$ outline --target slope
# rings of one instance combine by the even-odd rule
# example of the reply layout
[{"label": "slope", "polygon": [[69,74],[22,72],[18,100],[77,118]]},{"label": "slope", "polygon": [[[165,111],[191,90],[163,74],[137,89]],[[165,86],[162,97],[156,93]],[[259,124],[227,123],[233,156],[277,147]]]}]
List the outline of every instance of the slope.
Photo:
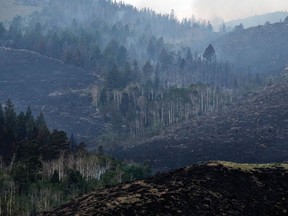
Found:
[{"label": "slope", "polygon": [[224,162],[211,162],[204,164],[196,165],[164,174],[158,175],[149,179],[116,186],[103,188],[87,195],[84,195],[69,203],[51,211],[38,215],[64,215],[157,215],[264,215],[283,215],[287,213],[288,179],[287,164],[263,165],[236,164]]},{"label": "slope", "polygon": [[63,129],[69,134],[73,133],[76,135],[81,134],[82,137],[97,135],[100,131],[102,126],[102,122],[93,103],[92,91],[94,83],[98,82],[97,78],[87,71],[73,66],[66,65],[59,61],[51,58],[44,57],[36,53],[25,50],[17,50],[0,48],[0,102],[3,104],[9,98],[15,103],[17,110],[25,110],[29,104],[35,114],[41,112],[45,115],[49,128]]},{"label": "slope", "polygon": [[253,92],[239,100],[237,104],[231,106],[224,110],[207,114],[188,122],[172,127],[161,134],[127,148],[115,150],[112,154],[122,159],[132,159],[136,161],[146,161],[151,163],[152,167],[156,170],[164,170],[181,167],[195,162],[213,160],[225,160],[239,162],[273,162],[284,161],[288,159],[288,147],[287,143],[288,129],[288,95],[287,91],[288,85],[287,76],[283,76],[282,81],[257,92]]},{"label": "slope", "polygon": [[270,76],[278,73],[288,62],[288,46],[287,42],[288,26],[288,22],[285,20],[284,22],[280,22],[273,24],[269,24],[236,31],[227,34],[212,42],[218,55],[222,58],[232,61],[237,69],[238,73],[256,74],[257,73]]}]

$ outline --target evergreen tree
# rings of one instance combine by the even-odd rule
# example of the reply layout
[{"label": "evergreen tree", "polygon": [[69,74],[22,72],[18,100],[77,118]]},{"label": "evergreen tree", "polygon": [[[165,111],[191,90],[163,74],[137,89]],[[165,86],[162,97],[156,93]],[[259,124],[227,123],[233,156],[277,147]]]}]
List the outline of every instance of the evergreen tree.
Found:
[{"label": "evergreen tree", "polygon": [[192,55],[191,50],[189,47],[186,54],[186,61],[190,63],[191,63],[193,59]]},{"label": "evergreen tree", "polygon": [[12,135],[14,132],[14,131],[16,123],[16,116],[17,116],[16,114],[14,105],[10,99],[8,99],[5,105],[4,110],[5,115],[5,119],[6,125],[5,123],[6,129],[6,131],[10,132]]},{"label": "evergreen tree", "polygon": [[3,137],[4,130],[5,124],[4,114],[3,109],[1,103],[0,106],[0,143]]},{"label": "evergreen tree", "polygon": [[35,123],[31,108],[32,107],[28,106],[25,114],[26,133],[26,137],[29,139],[33,139],[37,135],[36,126],[35,128]]},{"label": "evergreen tree", "polygon": [[123,81],[125,83],[124,87],[125,86],[130,83],[132,82],[136,82],[137,80],[137,75],[134,70],[131,69],[131,65],[127,62],[124,68]]},{"label": "evergreen tree", "polygon": [[6,29],[4,27],[2,22],[0,22],[0,40],[5,38],[4,37],[4,36],[6,32]]},{"label": "evergreen tree", "polygon": [[244,27],[242,23],[240,23],[240,24],[235,26],[234,28],[234,32],[240,32],[244,30]]},{"label": "evergreen tree", "polygon": [[4,132],[5,122],[3,109],[1,103],[0,106],[0,156],[1,156],[3,151],[4,145],[3,141],[4,137]]},{"label": "evergreen tree", "polygon": [[109,70],[107,77],[106,84],[107,82],[107,88],[111,89],[115,89],[119,88],[123,86],[123,84],[120,73],[117,66],[115,65],[117,64],[113,64],[113,66],[111,70]]},{"label": "evergreen tree", "polygon": [[55,129],[50,135],[47,144],[43,147],[43,151],[42,153],[44,160],[51,160],[59,158],[61,153],[67,153],[69,150],[69,142],[67,136],[67,135],[64,131],[58,130]]},{"label": "evergreen tree", "polygon": [[47,126],[43,113],[41,112],[38,117],[37,117],[35,121],[35,125],[37,129],[38,132],[37,139],[38,140],[44,145],[47,140],[50,134],[50,132]]},{"label": "evergreen tree", "polygon": [[25,114],[22,112],[20,112],[20,113],[17,117],[15,129],[15,133],[16,139],[17,141],[21,141],[25,139],[26,135],[26,121]]},{"label": "evergreen tree", "polygon": [[210,43],[207,48],[205,50],[203,56],[205,62],[211,64],[211,63],[216,61],[216,53],[214,48]]},{"label": "evergreen tree", "polygon": [[15,110],[14,105],[10,99],[8,99],[5,105],[4,112],[5,126],[4,131],[4,135],[2,153],[5,163],[10,163],[13,157],[13,155],[15,152],[16,147],[15,136],[16,116],[17,118]]},{"label": "evergreen tree", "polygon": [[70,150],[72,153],[76,153],[77,149],[77,142],[75,136],[74,138],[74,134],[71,134],[70,141],[69,139],[70,146]]},{"label": "evergreen tree", "polygon": [[152,79],[153,78],[154,70],[154,69],[150,61],[146,61],[146,62],[143,67],[142,72],[143,70],[143,75],[144,81],[147,81]]}]

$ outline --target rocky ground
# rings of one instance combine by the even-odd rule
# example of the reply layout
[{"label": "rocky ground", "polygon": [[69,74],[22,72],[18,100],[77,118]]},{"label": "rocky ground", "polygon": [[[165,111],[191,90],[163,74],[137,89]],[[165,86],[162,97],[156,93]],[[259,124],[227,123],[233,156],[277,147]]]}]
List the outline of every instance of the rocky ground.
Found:
[{"label": "rocky ground", "polygon": [[103,216],[108,215],[146,215],[190,215],[247,215],[288,215],[288,164],[253,165],[249,164],[239,164],[217,161],[196,165],[171,172],[157,175],[145,180],[103,188],[87,195],[83,195],[67,204],[48,212],[40,213],[39,216],[65,215],[99,215]]}]

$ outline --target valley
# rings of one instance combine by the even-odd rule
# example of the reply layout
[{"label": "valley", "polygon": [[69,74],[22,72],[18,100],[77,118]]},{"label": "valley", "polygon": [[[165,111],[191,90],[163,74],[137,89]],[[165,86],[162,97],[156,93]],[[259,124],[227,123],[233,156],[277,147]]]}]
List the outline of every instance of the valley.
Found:
[{"label": "valley", "polygon": [[[218,31],[209,19],[223,20],[219,17],[197,18],[193,15],[179,20],[174,9],[167,14],[147,8],[111,0],[16,0],[0,1],[0,215],[208,215],[287,215],[288,107],[288,47],[287,43],[288,19],[284,4],[281,10],[269,9],[266,14],[242,18],[223,23]],[[210,5],[198,2],[199,7],[207,8],[217,3],[213,0]],[[248,4],[243,2],[239,7],[252,8],[252,1]]]}]

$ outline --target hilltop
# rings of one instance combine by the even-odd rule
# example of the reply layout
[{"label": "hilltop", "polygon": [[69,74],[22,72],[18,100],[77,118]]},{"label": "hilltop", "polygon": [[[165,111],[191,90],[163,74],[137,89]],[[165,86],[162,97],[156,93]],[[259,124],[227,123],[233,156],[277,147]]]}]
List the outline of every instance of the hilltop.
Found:
[{"label": "hilltop", "polygon": [[39,214],[44,216],[61,215],[139,215],[229,215],[283,215],[287,213],[288,179],[287,164],[254,165],[250,164],[237,164],[225,162],[210,162],[203,164],[195,165],[168,173],[160,174],[145,180],[103,188],[89,194],[81,196],[73,201],[51,211]]}]

